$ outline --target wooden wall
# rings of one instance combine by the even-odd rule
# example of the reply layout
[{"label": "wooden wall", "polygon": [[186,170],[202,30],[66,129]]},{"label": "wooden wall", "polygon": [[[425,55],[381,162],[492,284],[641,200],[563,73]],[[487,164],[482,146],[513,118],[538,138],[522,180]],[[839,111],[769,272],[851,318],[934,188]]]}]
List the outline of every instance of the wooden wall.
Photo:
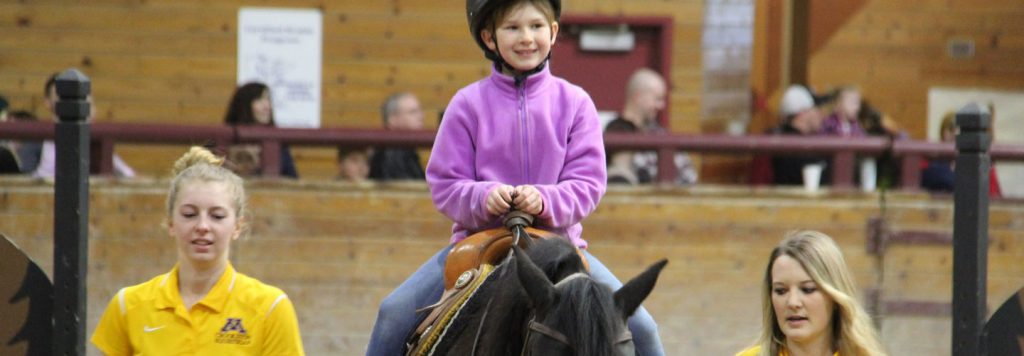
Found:
[{"label": "wooden wall", "polygon": [[[817,229],[832,235],[841,247],[862,291],[877,290],[880,302],[951,302],[951,255],[949,245],[919,246],[892,245],[881,255],[868,252],[868,220],[880,214],[878,194],[808,194],[798,189],[759,190],[706,188],[682,190],[635,188],[610,190],[595,213],[584,222],[584,235],[591,244],[591,251],[622,279],[629,278],[662,257],[671,261],[645,305],[657,319],[669,355],[731,355],[756,338],[760,318],[759,289],[768,253],[787,231],[797,228]],[[301,184],[250,182],[252,234],[234,244],[231,257],[238,270],[284,289],[294,301],[307,354],[358,355],[364,351],[380,300],[447,241],[450,223],[434,209],[424,184],[354,186],[340,183]],[[161,226],[167,181],[125,183],[95,179],[91,191],[87,329],[91,334],[105,305],[120,287],[140,283],[171,268],[175,258],[173,243]],[[0,230],[33,257],[49,275],[52,271],[52,186],[34,180],[6,178],[0,181]],[[988,305],[992,311],[1024,284],[1020,261],[1024,256],[1024,206],[1003,202],[992,205]],[[948,355],[951,343],[949,314],[880,309],[879,318],[883,340],[893,355]],[[952,201],[920,195],[889,195],[886,211],[892,228],[951,232]]]},{"label": "wooden wall", "polygon": [[[1020,65],[1024,54],[1024,24],[1019,20],[1024,14],[1024,3],[1013,0],[968,1],[964,0],[915,0],[901,1],[873,0],[866,3],[856,12],[848,16],[836,13],[845,9],[820,2],[812,2],[812,16],[822,21],[846,23],[829,36],[812,44],[821,46],[811,56],[808,70],[810,83],[819,89],[850,83],[860,85],[866,97],[904,126],[915,139],[927,138],[927,92],[930,87],[939,86],[1018,90],[1024,87],[1024,68]],[[968,59],[951,59],[947,54],[947,41],[954,38],[969,38],[975,42],[975,57]]]},{"label": "wooden wall", "polygon": [[[408,89],[419,96],[425,108],[428,128],[436,127],[436,118],[456,90],[488,74],[490,67],[468,33],[463,2],[443,0],[393,0],[389,1],[311,0],[244,1],[234,0],[103,0],[84,2],[51,0],[23,2],[0,2],[0,93],[9,98],[13,108],[29,109],[44,117],[49,116],[42,101],[43,84],[51,73],[75,66],[92,78],[99,122],[173,122],[220,125],[236,78],[237,9],[247,6],[320,8],[324,23],[322,126],[327,127],[379,127],[379,103],[391,92]],[[588,15],[672,16],[675,20],[673,57],[672,128],[688,132],[698,132],[701,101],[701,44],[703,0],[587,0],[566,2],[565,13]],[[127,162],[146,175],[165,175],[167,162],[177,156],[181,148],[124,146],[118,150]],[[332,177],[336,173],[333,149],[298,149],[295,153],[300,171],[305,177]]]},{"label": "wooden wall", "polygon": [[[236,18],[240,6],[266,6],[320,8],[324,13],[323,123],[324,127],[376,127],[379,123],[377,108],[380,100],[394,90],[411,90],[421,97],[427,113],[427,128],[436,125],[436,117],[456,90],[487,73],[487,64],[468,36],[461,2],[428,0],[357,1],[351,0],[208,1],[188,0],[99,0],[86,3],[56,0],[0,3],[0,94],[9,98],[13,108],[25,108],[47,117],[42,101],[42,85],[49,73],[76,66],[92,77],[101,122],[174,122],[219,125],[235,80]],[[867,97],[905,126],[916,139],[925,137],[927,88],[933,86],[960,86],[1020,90],[1024,74],[1018,63],[1024,54],[1024,27],[1016,20],[1024,14],[1024,5],[1014,0],[920,0],[900,1],[866,0],[851,8],[811,4],[814,18],[835,20],[820,32],[813,28],[809,76],[812,85],[822,89],[846,83],[860,83]],[[722,132],[727,122],[751,104],[749,94],[742,91],[743,82],[759,82],[761,78],[745,79],[742,67],[747,52],[742,43],[723,42],[717,34],[744,30],[753,24],[706,14],[703,0],[580,0],[566,3],[566,13],[593,15],[673,16],[675,23],[671,104],[671,129],[676,132]],[[165,175],[165,161],[175,158],[180,148],[127,146],[118,151],[145,175]],[[298,149],[295,153],[303,176],[325,178],[335,175],[332,149]],[[975,39],[975,58],[956,61],[945,56],[947,40],[958,36]],[[724,172],[736,168],[734,161],[704,166],[709,181],[742,181]],[[716,14],[747,9],[750,0],[721,2],[707,8]],[[750,127],[756,131],[773,124],[760,119]],[[774,109],[777,93],[766,92],[757,98],[769,98]],[[756,1],[755,6],[780,6],[778,2]],[[704,61],[714,61],[715,66],[705,68]]]}]

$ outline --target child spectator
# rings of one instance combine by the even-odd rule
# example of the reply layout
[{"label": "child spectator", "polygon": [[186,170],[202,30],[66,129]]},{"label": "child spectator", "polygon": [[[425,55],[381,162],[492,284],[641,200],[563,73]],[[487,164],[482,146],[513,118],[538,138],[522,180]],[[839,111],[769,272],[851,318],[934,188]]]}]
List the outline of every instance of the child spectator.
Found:
[{"label": "child spectator", "polygon": [[858,119],[861,106],[861,93],[856,87],[850,86],[839,88],[836,100],[835,107],[831,115],[825,118],[821,125],[821,134],[845,137],[862,137],[866,136],[866,131],[862,128]]},{"label": "child spectator", "polygon": [[360,147],[356,148],[344,147],[339,147],[337,153],[338,167],[339,171],[337,179],[342,181],[346,181],[356,183],[360,183],[366,181],[369,177],[370,170],[368,160],[370,152],[367,148]]}]

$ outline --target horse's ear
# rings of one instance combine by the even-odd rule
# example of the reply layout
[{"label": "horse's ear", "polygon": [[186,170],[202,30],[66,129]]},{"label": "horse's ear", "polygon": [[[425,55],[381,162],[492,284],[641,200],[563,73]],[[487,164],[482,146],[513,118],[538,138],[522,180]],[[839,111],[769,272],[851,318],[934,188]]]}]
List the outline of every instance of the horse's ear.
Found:
[{"label": "horse's ear", "polygon": [[547,277],[526,255],[524,251],[517,246],[513,246],[517,267],[517,272],[520,282],[527,294],[534,308],[540,311],[545,310],[553,303],[555,296],[555,289],[553,285]]},{"label": "horse's ear", "polygon": [[622,314],[623,318],[627,318],[632,315],[653,289],[661,271],[667,263],[667,259],[664,259],[652,265],[646,270],[639,275],[628,282],[624,286],[614,293],[614,300],[617,310]]}]

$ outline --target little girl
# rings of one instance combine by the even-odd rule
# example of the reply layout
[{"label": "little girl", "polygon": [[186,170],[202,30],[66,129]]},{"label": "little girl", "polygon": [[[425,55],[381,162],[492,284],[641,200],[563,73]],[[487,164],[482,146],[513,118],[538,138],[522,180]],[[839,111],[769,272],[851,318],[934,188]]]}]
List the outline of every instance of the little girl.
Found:
[{"label": "little girl", "polygon": [[[455,243],[476,232],[501,226],[502,216],[513,208],[536,216],[535,226],[564,236],[584,251],[594,279],[616,290],[622,285],[603,264],[585,250],[587,243],[581,237],[581,221],[596,208],[606,188],[605,158],[601,128],[594,103],[583,89],[551,74],[547,62],[559,28],[558,21],[562,3],[557,0],[467,0],[467,16],[474,39],[494,65],[491,75],[460,90],[448,105],[433,147],[426,174],[434,203],[440,211],[454,221],[451,243]],[[405,340],[419,320],[415,310],[436,302],[443,292],[444,263],[451,245],[447,245],[383,300],[366,355],[401,355]],[[662,355],[663,351],[653,318],[641,307],[629,321],[636,348],[641,355]]]}]

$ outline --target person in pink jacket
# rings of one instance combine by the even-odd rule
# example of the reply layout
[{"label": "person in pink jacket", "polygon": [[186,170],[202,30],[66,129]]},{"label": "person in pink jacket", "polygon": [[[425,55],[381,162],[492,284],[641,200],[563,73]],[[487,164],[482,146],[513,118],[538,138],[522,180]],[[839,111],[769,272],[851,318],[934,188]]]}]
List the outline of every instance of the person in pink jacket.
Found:
[{"label": "person in pink jacket", "polygon": [[[605,191],[607,177],[601,127],[593,101],[583,89],[551,74],[548,64],[549,55],[557,34],[561,2],[556,0],[467,0],[467,13],[471,32],[487,58],[494,62],[491,75],[458,91],[448,105],[438,131],[425,174],[437,209],[454,221],[450,242],[455,243],[476,232],[500,226],[505,214],[514,209],[536,216],[534,226],[563,235],[584,251],[590,265],[592,277],[616,290],[623,284],[598,260],[586,251],[587,243],[582,237],[581,221],[594,211]],[[382,301],[366,355],[402,355],[405,340],[420,319],[415,310],[436,302],[442,294],[444,265],[451,244],[431,258]],[[629,321],[636,349],[642,355],[664,355],[654,319],[641,307]]]}]

